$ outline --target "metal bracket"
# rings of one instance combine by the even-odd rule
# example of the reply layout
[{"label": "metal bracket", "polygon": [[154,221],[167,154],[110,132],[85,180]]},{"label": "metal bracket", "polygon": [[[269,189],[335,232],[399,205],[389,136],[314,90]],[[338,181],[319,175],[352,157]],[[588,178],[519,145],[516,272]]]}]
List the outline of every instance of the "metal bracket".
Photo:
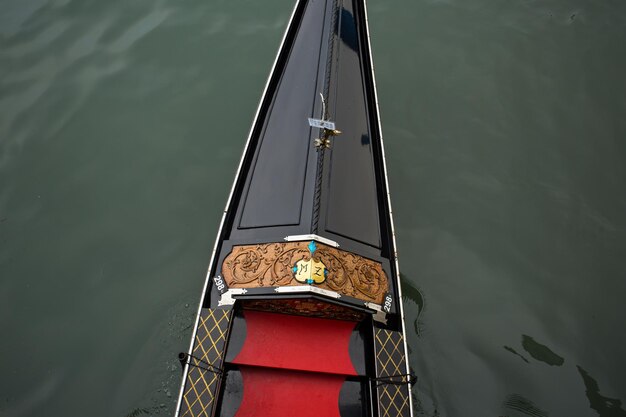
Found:
[{"label": "metal bracket", "polygon": [[387,322],[386,313],[383,311],[381,306],[377,304],[369,302],[365,302],[364,304],[368,309],[373,310],[374,310],[373,316],[372,316],[375,321],[382,323],[387,324]]},{"label": "metal bracket", "polygon": [[339,293],[308,285],[304,285],[302,286],[284,286],[275,288],[275,292],[280,293],[314,293],[337,299],[341,298],[341,294]]},{"label": "metal bracket", "polygon": [[364,305],[369,309],[377,311],[382,311],[382,307],[380,305],[370,302],[365,302]]},{"label": "metal bracket", "polygon": [[235,295],[242,295],[247,293],[246,289],[235,288],[231,288],[223,294],[218,302],[218,306],[221,306],[232,305],[235,303],[235,299],[232,297]]},{"label": "metal bracket", "polygon": [[380,323],[387,324],[387,322],[386,313],[385,313],[381,311],[377,311],[372,317],[374,321],[376,321]]},{"label": "metal bracket", "polygon": [[314,234],[308,234],[304,235],[298,235],[287,236],[283,239],[288,242],[299,241],[304,241],[313,240],[337,248],[340,246],[337,242]]}]

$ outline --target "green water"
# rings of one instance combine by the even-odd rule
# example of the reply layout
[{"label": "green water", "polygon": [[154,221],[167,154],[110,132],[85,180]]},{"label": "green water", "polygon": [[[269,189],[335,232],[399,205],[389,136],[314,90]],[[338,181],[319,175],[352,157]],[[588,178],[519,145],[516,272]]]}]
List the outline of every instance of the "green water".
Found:
[{"label": "green water", "polygon": [[[370,21],[405,297],[411,364],[420,379],[413,392],[418,416],[474,417],[567,416],[626,417],[625,309],[626,265],[626,3],[622,0],[520,0],[508,1],[417,0],[369,1]],[[292,5],[292,0],[242,1],[156,0],[150,1],[0,0],[0,369],[0,417],[172,415],[180,379],[176,353],[186,349],[215,234],[252,118]]]}]

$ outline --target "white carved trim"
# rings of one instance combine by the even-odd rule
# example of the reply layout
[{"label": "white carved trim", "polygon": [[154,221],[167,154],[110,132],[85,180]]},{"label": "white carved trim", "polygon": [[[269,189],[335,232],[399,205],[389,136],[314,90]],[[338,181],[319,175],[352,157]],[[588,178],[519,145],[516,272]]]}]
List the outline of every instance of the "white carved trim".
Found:
[{"label": "white carved trim", "polygon": [[314,234],[308,234],[306,235],[294,235],[285,237],[284,240],[289,242],[298,241],[307,241],[311,240],[319,242],[337,248],[340,246],[337,242]]}]

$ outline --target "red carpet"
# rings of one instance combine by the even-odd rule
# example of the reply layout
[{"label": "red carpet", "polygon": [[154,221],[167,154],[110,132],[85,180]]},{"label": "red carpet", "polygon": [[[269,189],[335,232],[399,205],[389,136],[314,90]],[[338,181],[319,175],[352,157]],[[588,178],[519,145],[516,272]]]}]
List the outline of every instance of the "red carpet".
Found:
[{"label": "red carpet", "polygon": [[356,322],[304,317],[253,311],[245,311],[244,316],[247,328],[246,338],[242,349],[232,362],[238,364],[243,380],[243,396],[242,403],[235,417],[269,416],[274,417],[340,417],[338,404],[340,391],[347,375],[357,375],[349,355],[349,341]]},{"label": "red carpet", "polygon": [[349,345],[351,333],[355,326],[356,322],[304,317],[253,311],[245,311],[244,315],[247,327],[247,334],[243,348],[232,362],[237,364],[296,370],[328,373],[346,375],[357,375],[349,355]]},{"label": "red carpet", "polygon": [[344,376],[290,371],[245,366],[241,366],[240,370],[243,377],[243,401],[235,417],[340,417],[338,405],[340,391],[344,380]]}]

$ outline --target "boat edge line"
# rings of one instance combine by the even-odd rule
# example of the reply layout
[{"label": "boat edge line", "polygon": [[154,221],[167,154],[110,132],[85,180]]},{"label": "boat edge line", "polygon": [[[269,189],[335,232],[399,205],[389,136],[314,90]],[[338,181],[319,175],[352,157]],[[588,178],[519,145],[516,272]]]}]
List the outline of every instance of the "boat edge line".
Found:
[{"label": "boat edge line", "polygon": [[[282,50],[285,44],[289,30],[292,24],[297,11],[301,3],[308,0],[297,0],[294,6],[286,26],[272,66],[266,81],[265,86],[249,131],[248,137],[243,150],[238,167],[222,217],[213,248],[210,261],[198,307],[194,328],[192,332],[190,344],[188,350],[188,355],[192,354],[196,335],[201,314],[208,287],[218,245],[225,221],[241,172],[244,162],[245,157],[248,152],[254,131],[255,126],[264,102]],[[179,417],[187,377],[190,365],[186,362],[183,372],[174,417]]]},{"label": "boat edge line", "polygon": [[[394,261],[396,267],[397,279],[397,286],[404,347],[406,361],[405,363],[407,376],[410,372],[409,360],[407,343],[404,311],[400,275],[400,271],[398,259],[395,230],[387,170],[380,111],[374,66],[368,17],[367,0],[363,0],[363,6],[365,21],[365,27],[367,38],[368,49],[370,60],[371,75],[372,79],[374,99],[376,107],[376,116],[380,138],[381,150],[386,189],[387,199],[392,237]],[[407,382],[410,416],[414,417],[412,396],[411,394],[412,384]]]}]

